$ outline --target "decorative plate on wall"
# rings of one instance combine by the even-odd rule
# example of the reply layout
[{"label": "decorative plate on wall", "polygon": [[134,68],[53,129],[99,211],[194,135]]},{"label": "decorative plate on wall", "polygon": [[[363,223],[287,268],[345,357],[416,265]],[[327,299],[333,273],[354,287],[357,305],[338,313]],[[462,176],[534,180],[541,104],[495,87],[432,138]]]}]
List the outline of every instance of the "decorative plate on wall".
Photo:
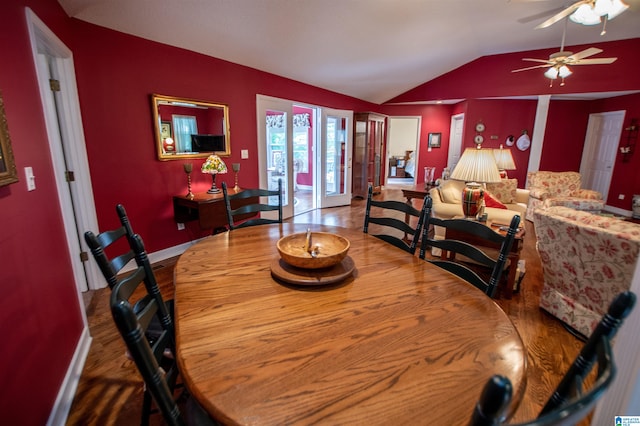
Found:
[{"label": "decorative plate on wall", "polygon": [[519,137],[516,143],[516,147],[520,150],[522,151],[526,151],[530,146],[531,142],[529,136],[525,133]]}]

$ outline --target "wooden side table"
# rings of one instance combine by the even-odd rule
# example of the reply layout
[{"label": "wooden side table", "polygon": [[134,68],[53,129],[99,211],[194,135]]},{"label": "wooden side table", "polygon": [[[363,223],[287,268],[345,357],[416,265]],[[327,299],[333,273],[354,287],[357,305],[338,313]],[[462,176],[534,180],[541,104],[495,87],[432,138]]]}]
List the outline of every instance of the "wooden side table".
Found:
[{"label": "wooden side table", "polygon": [[[226,209],[224,199],[222,192],[218,194],[210,194],[206,193],[194,193],[194,198],[190,199],[183,195],[173,197],[174,219],[176,223],[183,223],[191,221],[198,221],[200,228],[206,230],[211,230],[215,231],[226,227],[228,223],[226,213]],[[231,204],[234,209],[247,204],[257,203],[257,197],[240,200],[233,200]],[[230,196],[243,191],[241,188],[238,192],[229,187],[228,192]],[[254,217],[253,213],[238,217],[239,220]]]}]

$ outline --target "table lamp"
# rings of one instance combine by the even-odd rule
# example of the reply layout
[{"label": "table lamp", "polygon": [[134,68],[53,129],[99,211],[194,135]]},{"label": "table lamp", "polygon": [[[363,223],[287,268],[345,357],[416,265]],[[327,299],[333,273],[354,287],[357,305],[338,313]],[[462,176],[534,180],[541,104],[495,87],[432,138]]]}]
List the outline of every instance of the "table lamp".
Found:
[{"label": "table lamp", "polygon": [[210,155],[206,160],[201,169],[202,173],[212,174],[212,187],[206,192],[209,194],[216,194],[222,191],[218,188],[217,188],[215,180],[217,174],[223,174],[227,173],[227,167],[221,158],[217,155]]},{"label": "table lamp", "polygon": [[493,152],[495,159],[496,164],[499,170],[501,178],[504,179],[508,178],[507,174],[507,170],[516,170],[516,166],[512,155],[510,149],[504,149],[502,143],[498,149],[494,149]]},{"label": "table lamp", "polygon": [[482,149],[479,144],[477,148],[466,148],[452,173],[450,178],[454,180],[461,180],[467,182],[462,194],[462,206],[465,217],[469,218],[477,216],[481,208],[484,204],[484,189],[481,184],[484,183],[492,183],[501,181],[500,175],[495,160],[492,149]]}]

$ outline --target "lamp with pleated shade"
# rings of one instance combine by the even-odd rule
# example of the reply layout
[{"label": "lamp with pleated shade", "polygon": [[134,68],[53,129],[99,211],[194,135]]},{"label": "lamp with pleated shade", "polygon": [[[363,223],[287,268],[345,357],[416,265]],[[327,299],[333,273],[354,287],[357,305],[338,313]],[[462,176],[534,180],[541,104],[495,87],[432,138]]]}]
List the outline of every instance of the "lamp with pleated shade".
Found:
[{"label": "lamp with pleated shade", "polygon": [[491,183],[500,182],[501,179],[492,149],[483,149],[479,146],[476,148],[466,148],[451,175],[450,179],[466,181],[466,185],[462,194],[462,205],[464,214],[467,218],[476,217],[484,204],[484,192],[483,183]]},{"label": "lamp with pleated shade", "polygon": [[507,170],[516,170],[516,166],[510,149],[504,149],[502,144],[499,149],[494,149],[493,152],[495,159],[495,161],[502,179],[507,179]]}]

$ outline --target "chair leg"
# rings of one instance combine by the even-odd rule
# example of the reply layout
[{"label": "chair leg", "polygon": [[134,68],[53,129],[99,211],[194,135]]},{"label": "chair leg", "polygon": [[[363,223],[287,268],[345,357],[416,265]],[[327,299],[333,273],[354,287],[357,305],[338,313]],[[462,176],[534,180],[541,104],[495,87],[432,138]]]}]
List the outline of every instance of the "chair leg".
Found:
[{"label": "chair leg", "polygon": [[150,417],[151,411],[152,398],[150,393],[145,389],[143,397],[142,412],[141,422],[141,426],[148,426]]}]

